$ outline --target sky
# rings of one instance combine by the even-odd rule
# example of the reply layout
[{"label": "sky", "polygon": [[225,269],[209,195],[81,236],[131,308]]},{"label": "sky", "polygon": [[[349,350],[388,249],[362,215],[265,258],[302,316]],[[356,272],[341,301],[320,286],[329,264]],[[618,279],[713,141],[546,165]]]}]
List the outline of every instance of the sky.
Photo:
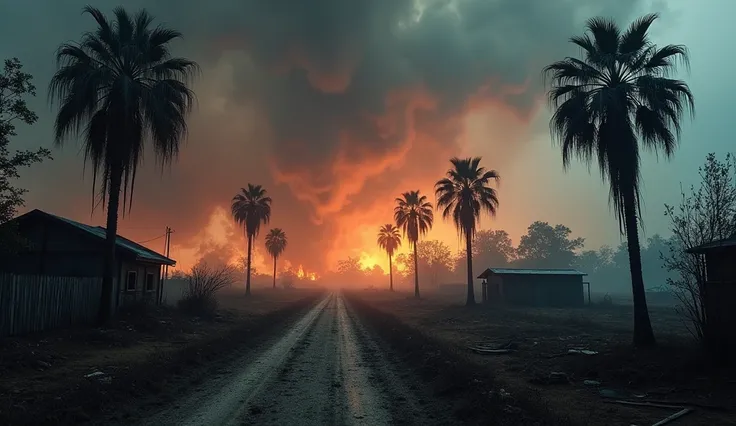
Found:
[{"label": "sky", "polygon": [[[184,37],[172,45],[174,54],[198,61],[202,72],[192,85],[199,101],[189,120],[190,132],[176,163],[162,171],[148,154],[139,173],[131,212],[120,220],[119,233],[161,252],[165,226],[173,228],[171,257],[185,270],[201,258],[232,261],[244,254],[245,241],[228,215],[231,198],[248,183],[262,184],[273,198],[273,217],[256,241],[255,267],[270,271],[262,237],[271,226],[285,231],[290,241],[281,266],[321,274],[349,256],[360,257],[364,266],[388,264],[374,242],[380,225],[391,222],[394,199],[403,191],[419,189],[434,203],[433,184],[445,174],[452,156],[481,156],[483,165],[500,173],[498,216],[481,220],[481,228],[506,229],[515,243],[534,220],[565,224],[591,248],[621,242],[617,223],[608,204],[608,191],[597,171],[576,163],[565,173],[560,152],[550,139],[542,67],[577,52],[567,40],[583,32],[585,20],[593,16],[613,17],[623,26],[644,13],[660,13],[650,33],[657,44],[686,44],[690,50],[692,67],[677,74],[689,83],[696,99],[696,120],[686,119],[679,149],[670,161],[647,152],[642,157],[644,237],[668,233],[663,203],[677,203],[681,185],[697,182],[697,169],[709,151],[723,155],[732,149],[730,107],[722,94],[736,89],[727,61],[714,41],[736,39],[736,30],[728,20],[736,11],[736,3],[726,0],[555,0],[266,0],[127,0],[124,6],[131,12],[145,6],[159,22],[182,32]],[[94,20],[80,11],[88,3],[108,14],[119,3],[111,1],[0,0],[0,58],[18,57],[33,76],[39,93],[28,104],[40,116],[36,125],[20,127],[11,148],[52,147],[54,160],[24,171],[19,185],[27,189],[26,210],[37,208],[83,222],[104,225],[103,210],[92,211],[92,180],[74,139],[59,148],[53,146],[52,129],[57,106],[47,103],[47,85],[56,68],[54,52],[61,43],[78,40],[83,32],[94,29]],[[461,246],[455,229],[438,218],[427,238],[446,241],[455,250]]]}]

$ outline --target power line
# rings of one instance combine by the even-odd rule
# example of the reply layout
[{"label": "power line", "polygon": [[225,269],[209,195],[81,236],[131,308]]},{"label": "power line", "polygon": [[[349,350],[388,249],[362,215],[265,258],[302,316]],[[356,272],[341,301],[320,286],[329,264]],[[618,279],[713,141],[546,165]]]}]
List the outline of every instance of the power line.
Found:
[{"label": "power line", "polygon": [[167,234],[163,234],[163,235],[158,236],[154,238],[148,240],[136,242],[139,244],[142,244],[157,240],[166,236],[167,236]]}]

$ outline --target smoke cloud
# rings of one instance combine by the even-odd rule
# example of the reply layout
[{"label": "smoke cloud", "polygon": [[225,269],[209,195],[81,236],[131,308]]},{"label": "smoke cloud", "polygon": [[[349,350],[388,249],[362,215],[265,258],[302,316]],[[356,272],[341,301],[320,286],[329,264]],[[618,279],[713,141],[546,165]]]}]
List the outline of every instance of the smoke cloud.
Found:
[{"label": "smoke cloud", "polygon": [[[489,114],[512,118],[485,130],[494,162],[488,166],[501,170],[514,162],[517,148],[528,139],[532,121],[543,102],[542,66],[571,53],[567,38],[581,32],[584,20],[593,15],[607,15],[625,22],[637,11],[639,0],[568,1],[520,0],[228,0],[204,2],[192,0],[137,1],[125,2],[129,11],[145,5],[160,21],[183,32],[185,39],[175,46],[175,54],[198,60],[204,73],[195,86],[200,106],[191,120],[191,134],[177,164],[161,178],[152,161],[144,165],[131,215],[121,228],[172,224],[180,249],[212,256],[213,246],[200,234],[218,208],[227,210],[230,198],[247,182],[263,184],[274,199],[272,225],[284,228],[290,240],[285,260],[321,272],[348,255],[359,255],[374,243],[377,226],[390,220],[393,200],[400,191],[419,188],[426,192],[446,168],[447,158],[465,152],[469,116],[498,123]],[[94,26],[90,17],[77,16],[83,3],[42,1],[17,6],[15,15],[0,19],[1,25],[18,25],[17,19],[33,18],[40,29],[47,22],[48,34],[27,40],[42,53]],[[38,173],[78,179],[81,162],[76,149],[67,149],[58,162]],[[56,199],[46,207],[61,213],[84,214],[87,185],[65,197]],[[54,71],[49,60],[30,62],[40,88]],[[238,240],[235,245],[244,249],[240,231],[229,229],[220,232]],[[31,197],[38,202],[50,191],[39,186]],[[114,4],[105,0],[93,4],[108,12]],[[42,125],[50,125],[51,111],[42,120]]]}]

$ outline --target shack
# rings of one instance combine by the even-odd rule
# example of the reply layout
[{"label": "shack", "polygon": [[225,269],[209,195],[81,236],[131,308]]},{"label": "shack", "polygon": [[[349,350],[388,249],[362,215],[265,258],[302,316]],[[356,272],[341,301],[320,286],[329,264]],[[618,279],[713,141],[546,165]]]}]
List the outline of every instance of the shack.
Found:
[{"label": "shack", "polygon": [[[106,238],[106,228],[88,225],[36,209],[13,219],[2,226],[13,226],[24,242],[24,247],[15,253],[0,253],[0,272],[21,275],[33,275],[63,277],[102,277]],[[128,301],[137,300],[159,301],[161,293],[161,273],[163,265],[174,266],[175,261],[119,235],[116,240],[115,290],[113,306],[118,307]]]},{"label": "shack", "polygon": [[736,355],[736,311],[733,307],[733,302],[736,298],[736,233],[728,238],[691,248],[687,252],[704,256],[706,277],[701,298],[706,320],[704,331],[707,342],[716,353],[727,357]]},{"label": "shack", "polygon": [[547,307],[576,307],[583,306],[585,302],[583,278],[586,274],[574,269],[525,269],[503,268],[488,268],[477,277],[483,280],[483,298],[484,302],[500,301],[505,303],[524,306]]}]

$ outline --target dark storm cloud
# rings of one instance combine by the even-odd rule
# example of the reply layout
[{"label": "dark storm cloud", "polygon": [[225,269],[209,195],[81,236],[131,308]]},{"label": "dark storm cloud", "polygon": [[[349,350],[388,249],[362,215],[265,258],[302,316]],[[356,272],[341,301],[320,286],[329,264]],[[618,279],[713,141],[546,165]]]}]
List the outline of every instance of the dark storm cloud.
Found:
[{"label": "dark storm cloud", "polygon": [[[469,99],[498,102],[526,116],[542,93],[541,66],[572,52],[566,39],[581,32],[585,18],[602,13],[626,22],[640,0],[493,0],[420,1],[402,0],[162,0],[154,1],[132,0],[124,2],[128,10],[146,7],[162,22],[181,31],[186,38],[176,45],[176,53],[199,61],[204,70],[211,68],[230,50],[246,51],[251,60],[233,63],[235,82],[228,101],[239,106],[253,105],[269,125],[268,137],[260,133],[257,140],[231,134],[221,136],[222,125],[194,116],[192,137],[187,149],[195,152],[194,159],[210,158],[218,168],[209,174],[192,163],[177,164],[173,178],[155,185],[156,191],[139,186],[141,199],[152,205],[146,208],[197,222],[192,228],[202,225],[216,199],[227,200],[245,179],[253,179],[249,171],[267,172],[263,155],[272,155],[279,179],[286,182],[294,195],[287,194],[284,187],[274,187],[281,205],[294,205],[297,199],[309,201],[311,212],[285,218],[302,234],[293,249],[306,257],[315,250],[325,230],[333,229],[329,215],[339,213],[352,199],[361,198],[360,206],[369,204],[372,179],[383,189],[391,185],[384,174],[404,156],[422,159],[401,165],[402,176],[445,165],[446,153],[453,152],[461,127],[458,118],[468,107]],[[52,50],[62,41],[78,39],[82,31],[93,28],[91,18],[78,15],[85,2],[41,0],[18,2],[0,20],[0,49],[4,55],[22,56],[42,87],[53,72]],[[446,151],[429,151],[419,141],[424,137],[443,143]],[[117,3],[106,0],[91,3],[108,13]],[[35,132],[51,132],[48,114]],[[308,227],[309,218],[326,220],[324,227]],[[268,149],[253,155],[253,144],[267,144]]]}]

